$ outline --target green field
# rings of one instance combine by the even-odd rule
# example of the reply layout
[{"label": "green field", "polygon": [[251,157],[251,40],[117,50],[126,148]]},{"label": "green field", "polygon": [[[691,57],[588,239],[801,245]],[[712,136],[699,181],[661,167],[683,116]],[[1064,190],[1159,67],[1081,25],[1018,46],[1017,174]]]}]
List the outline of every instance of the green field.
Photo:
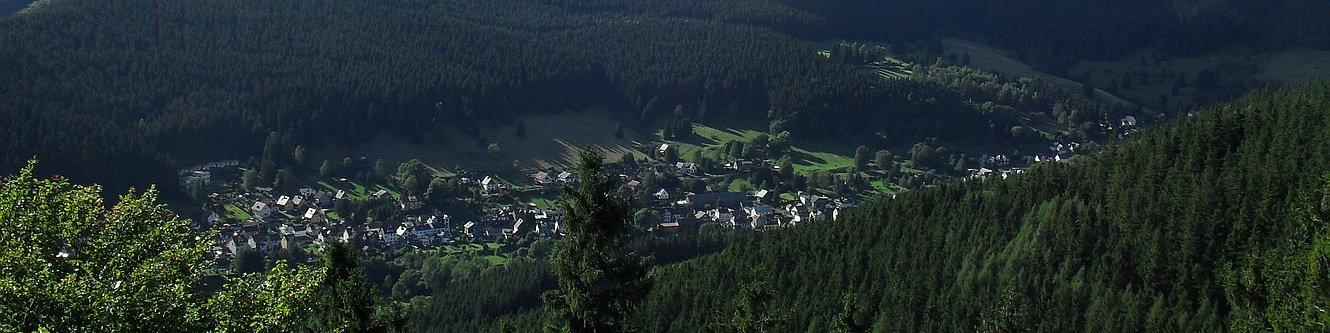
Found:
[{"label": "green field", "polygon": [[[796,140],[789,150],[789,154],[796,171],[801,173],[815,170],[830,171],[853,166],[853,158],[844,154],[832,152],[828,149],[819,149],[814,147],[831,146],[812,142],[801,142]],[[693,128],[697,138],[690,139],[682,142],[674,142],[682,158],[686,160],[690,160],[694,151],[705,148],[713,148],[722,147],[729,141],[750,141],[763,132],[750,129],[726,128],[717,128],[700,124],[694,124]]]},{"label": "green field", "polygon": [[239,207],[234,204],[226,204],[225,206],[226,212],[225,216],[229,219],[234,220],[247,220],[252,218],[252,215],[248,213],[248,211]]},{"label": "green field", "polygon": [[748,141],[758,136],[761,132],[755,130],[745,129],[735,129],[733,128],[719,129],[695,123],[693,127],[695,135],[705,139],[714,141],[720,144],[724,144],[724,142],[737,140]]},{"label": "green field", "polygon": [[400,198],[400,189],[393,186],[382,184],[372,184],[367,186],[356,181],[352,180],[345,182],[339,182],[335,180],[325,179],[321,179],[312,175],[308,175],[303,178],[304,184],[313,187],[325,189],[334,192],[340,190],[344,190],[351,199],[364,199],[369,197],[375,192],[379,190],[386,190],[395,200]]},{"label": "green field", "polygon": [[494,266],[498,266],[506,264],[510,260],[506,257],[493,255],[490,255],[483,257],[488,261]]},{"label": "green field", "polygon": [[793,146],[790,150],[792,161],[795,171],[799,173],[806,173],[810,171],[837,171],[855,166],[854,165],[853,157],[826,152],[812,151]]},{"label": "green field", "polygon": [[[811,172],[827,172],[844,175],[854,167],[851,147],[832,143],[807,140],[794,140],[787,152],[795,172],[806,175]],[[763,132],[736,126],[715,126],[694,124],[694,132],[697,137],[682,141],[670,143],[678,148],[681,158],[691,161],[693,152],[704,149],[714,150],[725,145],[728,141],[750,141]],[[727,189],[731,191],[740,191],[756,187],[744,179],[736,179],[727,184]],[[873,189],[880,193],[895,193],[901,190],[895,184],[885,184],[878,180],[873,183]],[[902,170],[909,172],[911,169],[903,166]],[[794,198],[790,195],[787,200]]]},{"label": "green field", "polygon": [[534,197],[526,202],[532,203],[536,205],[538,209],[545,210],[550,210],[558,207],[557,202],[554,200],[548,199],[544,197]]},{"label": "green field", "polygon": [[731,192],[744,192],[748,189],[753,188],[753,185],[746,179],[735,179],[729,184],[728,189]]}]

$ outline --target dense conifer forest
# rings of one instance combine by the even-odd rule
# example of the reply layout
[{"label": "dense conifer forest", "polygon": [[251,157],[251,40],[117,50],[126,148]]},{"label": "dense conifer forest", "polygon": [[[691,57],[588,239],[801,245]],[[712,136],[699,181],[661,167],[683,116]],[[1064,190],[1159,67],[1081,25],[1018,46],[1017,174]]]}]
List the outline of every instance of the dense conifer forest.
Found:
[{"label": "dense conifer forest", "polygon": [[1326,246],[1330,195],[1330,134],[1330,84],[1320,83],[1277,92],[1259,92],[1236,103],[1223,105],[1090,157],[1067,164],[1045,164],[1011,180],[957,183],[877,200],[841,220],[773,233],[728,248],[723,253],[657,269],[656,288],[637,314],[644,331],[698,331],[729,320],[740,310],[745,287],[761,286],[770,296],[757,311],[777,319],[768,324],[776,331],[829,331],[840,325],[875,331],[1240,331],[1263,330],[1319,331],[1330,317],[1318,309],[1330,300]]},{"label": "dense conifer forest", "polygon": [[[626,124],[706,120],[707,116],[735,115],[768,120],[772,134],[788,130],[797,136],[860,140],[885,136],[892,143],[911,144],[924,138],[1005,132],[1009,125],[961,102],[974,96],[955,95],[953,87],[912,80],[885,80],[819,56],[803,40],[860,39],[928,45],[934,36],[952,35],[987,40],[1016,49],[1020,59],[1055,70],[1073,59],[1105,57],[1149,46],[1163,53],[1196,53],[1239,39],[1271,48],[1299,45],[1326,46],[1326,21],[1305,13],[1324,12],[1324,1],[1259,2],[1229,1],[1192,6],[1181,0],[1172,6],[1139,2],[1041,1],[1016,3],[839,1],[487,1],[247,1],[241,2],[126,0],[118,1],[45,1],[21,14],[0,17],[0,88],[5,134],[0,165],[13,170],[35,155],[55,172],[117,188],[166,181],[172,168],[219,157],[257,156],[268,133],[279,132],[287,142],[309,146],[357,144],[382,133],[421,140],[438,131],[475,129],[475,123],[502,122],[517,113],[552,112],[598,106],[620,111]],[[1086,104],[1081,118],[1093,122],[1121,112]]]},{"label": "dense conifer forest", "polygon": [[[958,182],[877,199],[842,218],[744,237],[721,239],[705,230],[630,244],[640,252],[666,258],[650,274],[654,286],[633,313],[628,325],[649,332],[708,331],[1014,331],[1237,331],[1268,330],[1317,331],[1329,318],[1317,309],[1330,299],[1326,251],[1330,191],[1330,134],[1330,83],[1323,82],[1277,91],[1259,91],[1237,102],[1220,105],[1070,163],[1044,163],[1013,179]],[[394,288],[419,286],[412,301],[412,330],[439,332],[489,330],[534,331],[546,324],[539,293],[555,288],[547,245],[531,245],[531,257],[486,270],[483,258],[461,259],[425,253],[397,263],[407,270]]]}]

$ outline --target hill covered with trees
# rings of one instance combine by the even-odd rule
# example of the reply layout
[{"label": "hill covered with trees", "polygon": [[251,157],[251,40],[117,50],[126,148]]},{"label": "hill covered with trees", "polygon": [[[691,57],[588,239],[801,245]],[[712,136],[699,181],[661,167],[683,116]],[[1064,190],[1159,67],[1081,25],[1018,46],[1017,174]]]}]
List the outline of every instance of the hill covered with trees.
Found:
[{"label": "hill covered with trees", "polygon": [[[1321,309],[1330,299],[1329,237],[1330,159],[1330,83],[1321,82],[1275,92],[1261,91],[1234,103],[1217,106],[1172,125],[1145,132],[1138,138],[1068,163],[1044,163],[1013,179],[959,182],[878,199],[841,218],[761,234],[732,244],[721,252],[653,269],[651,291],[636,309],[630,324],[644,331],[1011,331],[1015,330],[1088,331],[1241,331],[1264,330],[1317,331],[1330,319]],[[542,321],[526,295],[463,322],[473,325],[487,321],[515,331],[536,330]],[[496,294],[533,293],[552,287],[547,280]],[[444,322],[415,329],[445,332],[458,330]],[[436,294],[437,308],[457,297],[446,290]],[[527,265],[527,271],[549,269]]]},{"label": "hill covered with trees", "polygon": [[[293,146],[355,145],[381,134],[399,135],[418,142],[444,131],[473,132],[477,124],[506,123],[514,114],[559,111],[599,105],[619,112],[622,122],[653,131],[656,126],[728,116],[768,120],[772,135],[789,130],[795,136],[909,145],[925,138],[995,141],[1019,119],[1050,110],[1055,103],[1079,105],[1081,121],[1113,120],[1122,110],[1064,97],[1052,90],[1001,91],[999,97],[966,95],[978,86],[952,86],[925,79],[885,80],[843,61],[821,57],[804,39],[856,38],[913,42],[947,34],[992,39],[1041,60],[1103,55],[1108,51],[1084,50],[1095,45],[1117,45],[1113,50],[1176,44],[1174,35],[1215,26],[1205,13],[1241,15],[1245,21],[1282,23],[1230,26],[1273,46],[1324,44],[1322,34],[1257,32],[1315,32],[1322,21],[1296,19],[1268,21],[1267,16],[1316,12],[1320,2],[1296,1],[1281,5],[1245,5],[1233,0],[1179,22],[1175,8],[1136,2],[1046,1],[988,6],[962,1],[923,4],[874,2],[740,1],[438,1],[416,0],[385,2],[341,0],[301,1],[188,2],[149,0],[97,1],[53,0],[0,20],[0,91],[3,135],[0,167],[14,169],[36,155],[55,173],[116,187],[169,182],[172,168],[215,159],[257,156],[273,131]],[[1002,103],[1005,98],[1018,113],[1009,117],[981,106],[986,102]],[[1108,28],[1110,21],[1139,17],[1155,23]],[[1074,122],[1060,131],[1071,131],[1082,125]]]},{"label": "hill covered with trees", "polygon": [[644,331],[696,331],[745,318],[771,318],[763,323],[745,319],[744,325],[763,324],[776,331],[1002,331],[1025,330],[1072,331],[1183,331],[1320,330],[1330,318],[1320,309],[1330,299],[1326,248],[1330,191],[1330,134],[1330,84],[1320,83],[1277,92],[1260,92],[1235,103],[1215,107],[1195,118],[1143,134],[1139,139],[1069,163],[1042,164],[1014,179],[963,182],[911,192],[869,203],[841,220],[804,225],[792,230],[768,233],[714,255],[655,270],[656,288],[637,314]]}]

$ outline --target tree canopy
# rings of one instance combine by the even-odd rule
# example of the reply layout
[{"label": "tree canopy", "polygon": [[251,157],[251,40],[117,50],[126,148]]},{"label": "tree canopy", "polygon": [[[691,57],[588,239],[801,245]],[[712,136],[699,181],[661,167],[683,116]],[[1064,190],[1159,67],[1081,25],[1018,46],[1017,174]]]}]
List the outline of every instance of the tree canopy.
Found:
[{"label": "tree canopy", "polygon": [[119,197],[116,204],[106,207],[99,186],[79,186],[59,177],[45,179],[34,177],[35,160],[0,184],[0,316],[0,331],[107,332],[265,332],[328,331],[385,332],[404,325],[404,310],[376,305],[379,300],[358,265],[356,254],[339,245],[333,245],[324,270],[278,262],[266,272],[223,277],[224,283],[214,292],[203,284],[214,259],[209,256],[213,234],[190,228],[190,222],[176,215],[157,201],[157,192],[152,188],[140,193],[132,191]]}]

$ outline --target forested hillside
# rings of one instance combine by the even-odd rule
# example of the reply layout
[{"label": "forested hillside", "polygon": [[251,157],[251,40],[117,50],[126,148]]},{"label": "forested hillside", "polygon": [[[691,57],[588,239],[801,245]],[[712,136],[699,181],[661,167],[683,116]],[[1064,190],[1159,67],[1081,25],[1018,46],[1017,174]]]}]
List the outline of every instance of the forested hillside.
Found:
[{"label": "forested hillside", "polygon": [[[1014,118],[977,106],[989,101],[955,93],[974,87],[952,87],[925,80],[887,80],[820,56],[803,40],[853,38],[927,43],[935,35],[986,36],[1026,51],[1033,60],[1104,54],[1085,45],[1118,45],[1117,49],[1176,44],[1167,32],[1193,26],[1210,27],[1207,20],[1188,25],[1168,20],[1168,30],[1151,30],[1152,24],[1128,24],[1134,29],[1107,28],[1109,23],[1145,7],[1143,18],[1178,17],[1170,8],[1129,3],[1106,5],[1074,4],[1047,30],[1044,14],[1064,9],[1049,2],[980,6],[964,1],[933,3],[750,1],[439,1],[417,0],[381,2],[347,0],[234,2],[137,0],[99,1],[55,0],[0,20],[0,90],[3,136],[0,166],[11,170],[36,155],[54,172],[114,187],[168,181],[172,168],[213,159],[257,157],[268,134],[277,131],[285,142],[310,147],[358,144],[380,134],[399,135],[418,142],[444,131],[474,131],[476,124],[507,122],[514,114],[605,107],[621,114],[621,121],[650,132],[662,124],[730,116],[768,120],[772,135],[786,130],[797,136],[908,145],[929,137],[964,141],[1004,132],[1024,115],[1046,112],[1054,100],[1029,104],[1023,99],[1050,91],[1019,91],[1022,107]],[[1245,31],[1298,31],[1266,35],[1271,46],[1323,44],[1317,20],[1291,19],[1268,29],[1238,25]],[[1296,11],[1315,14],[1322,2],[1294,1],[1287,5],[1250,8],[1227,3],[1224,11],[1266,23],[1265,16]],[[1086,102],[1081,121],[1109,120],[1119,112]],[[1129,35],[1103,37],[1104,31],[1134,31]],[[1034,41],[1028,45],[995,36]],[[1142,35],[1167,37],[1161,42]]]},{"label": "forested hillside", "polygon": [[1322,330],[1329,317],[1321,310],[1330,298],[1329,262],[1330,168],[1330,84],[1320,83],[1277,92],[1260,92],[1235,103],[1219,106],[1195,118],[1144,134],[1141,138],[1069,164],[1041,164],[1024,175],[1004,181],[964,182],[907,193],[870,203],[843,219],[767,234],[714,255],[656,270],[656,288],[637,314],[644,331],[696,331],[722,323],[765,324],[777,331],[827,331],[837,327],[858,331],[1183,331]]}]

